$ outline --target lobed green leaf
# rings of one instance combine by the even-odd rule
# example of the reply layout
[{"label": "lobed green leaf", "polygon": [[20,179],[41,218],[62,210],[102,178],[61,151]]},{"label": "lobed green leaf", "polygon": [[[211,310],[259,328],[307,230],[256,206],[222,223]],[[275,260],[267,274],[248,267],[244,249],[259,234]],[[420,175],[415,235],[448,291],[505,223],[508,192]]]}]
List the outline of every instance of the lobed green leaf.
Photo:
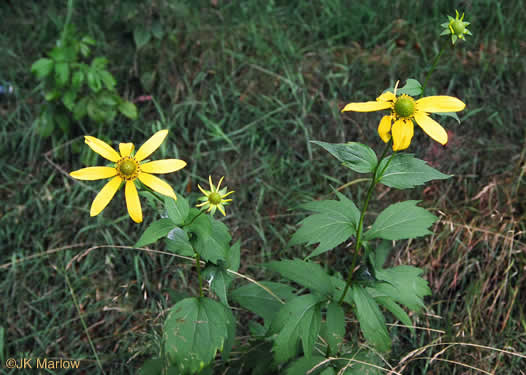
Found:
[{"label": "lobed green leaf", "polygon": [[356,228],[359,221],[360,213],[354,203],[342,194],[337,192],[340,201],[329,200],[310,202],[301,206],[312,211],[319,212],[306,218],[300,222],[301,227],[294,233],[289,242],[289,246],[305,243],[308,245],[319,243],[318,247],[306,258],[309,258],[321,254],[339,245],[356,233]]},{"label": "lobed green leaf", "polygon": [[199,297],[185,298],[172,307],[165,322],[164,328],[165,346],[165,351],[170,362],[179,368],[181,373],[192,374],[197,373],[214,360],[217,352],[223,350],[225,343],[233,332],[231,326],[235,326],[235,321],[230,310],[219,302],[208,298]]},{"label": "lobed green leaf", "polygon": [[276,362],[281,363],[290,359],[297,354],[298,345],[301,340],[304,356],[310,359],[314,348],[314,344],[320,330],[321,322],[321,308],[320,303],[323,300],[312,294],[306,294],[295,298],[283,305],[274,319],[270,328],[270,332],[278,335],[274,337],[274,344],[273,348]]}]

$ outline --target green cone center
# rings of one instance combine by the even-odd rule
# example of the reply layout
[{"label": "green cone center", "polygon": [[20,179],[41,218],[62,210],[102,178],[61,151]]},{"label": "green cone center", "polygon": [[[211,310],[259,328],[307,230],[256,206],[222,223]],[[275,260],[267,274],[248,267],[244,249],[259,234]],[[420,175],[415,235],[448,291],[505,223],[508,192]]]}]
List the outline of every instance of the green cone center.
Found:
[{"label": "green cone center", "polygon": [[208,200],[211,204],[216,205],[220,204],[222,199],[220,194],[216,192],[209,193]]},{"label": "green cone center", "polygon": [[464,24],[463,22],[459,20],[454,20],[456,21],[453,21],[451,26],[454,32],[457,36],[461,36],[464,34],[465,28]]},{"label": "green cone center", "polygon": [[126,160],[122,162],[119,167],[120,172],[125,176],[129,176],[133,175],[136,170],[136,164],[134,161],[130,160]]},{"label": "green cone center", "polygon": [[399,117],[409,117],[413,115],[415,111],[415,103],[414,101],[411,97],[407,96],[402,96],[396,100],[394,107],[394,109],[396,113]]}]

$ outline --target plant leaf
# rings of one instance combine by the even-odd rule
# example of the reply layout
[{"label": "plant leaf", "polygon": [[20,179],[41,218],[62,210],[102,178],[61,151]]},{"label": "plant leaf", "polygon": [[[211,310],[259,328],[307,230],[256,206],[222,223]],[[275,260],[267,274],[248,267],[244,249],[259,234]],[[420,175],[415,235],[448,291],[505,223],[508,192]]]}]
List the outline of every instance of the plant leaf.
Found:
[{"label": "plant leaf", "polygon": [[306,259],[321,254],[336,247],[356,233],[356,228],[358,224],[360,213],[352,201],[347,198],[341,193],[337,193],[340,201],[329,200],[309,202],[301,206],[304,208],[312,211],[319,212],[306,218],[300,222],[301,227],[294,233],[288,245],[291,246],[303,243],[310,245],[320,242],[318,246]]},{"label": "plant leaf", "polygon": [[198,252],[202,259],[216,264],[220,260],[225,261],[227,252],[229,251],[229,245],[231,238],[227,226],[221,222],[211,218],[207,215],[202,215],[194,221],[194,225],[201,217],[209,218],[211,227],[210,234],[207,236],[198,235],[197,239],[194,246],[195,250]]},{"label": "plant leaf", "polygon": [[189,240],[187,233],[183,229],[176,227],[168,232],[166,241],[167,247],[166,245],[167,250],[171,251],[177,254],[185,256],[194,256],[194,250]]},{"label": "plant leaf", "polygon": [[[446,179],[452,177],[449,175],[443,174],[430,166],[424,161],[414,157],[412,154],[395,154],[383,174],[379,181],[385,185],[399,189],[404,189],[413,188],[414,186],[421,185],[428,181],[438,179]],[[390,158],[384,158],[380,164],[379,169],[381,172]]]},{"label": "plant leaf", "polygon": [[426,235],[431,233],[428,229],[438,218],[425,209],[416,205],[419,201],[411,200],[403,202],[392,204],[379,214],[371,228],[365,233],[364,240],[370,240],[376,238],[381,238],[389,240],[395,240],[413,238]]},{"label": "plant leaf", "polygon": [[345,334],[345,315],[342,306],[335,301],[332,301],[327,307],[326,318],[327,336],[327,340],[330,350],[333,354],[338,352],[338,347],[343,341]]},{"label": "plant leaf", "polygon": [[134,103],[127,101],[122,101],[119,105],[118,109],[122,114],[130,119],[135,120],[138,116],[138,112],[136,107]]},{"label": "plant leaf", "polygon": [[141,25],[136,28],[135,29],[133,33],[135,44],[136,42],[137,49],[139,49],[146,45],[150,40],[152,36],[151,31],[146,29],[143,25]]},{"label": "plant leaf", "polygon": [[231,332],[229,325],[235,324],[230,310],[219,302],[208,298],[199,297],[185,298],[172,307],[169,313],[164,326],[165,344],[165,351],[170,362],[178,367],[182,373],[196,374],[215,359],[217,351],[222,351],[226,340]]},{"label": "plant leaf", "polygon": [[332,286],[329,275],[326,272],[318,263],[308,262],[298,259],[292,260],[274,261],[266,264],[266,267],[274,271],[279,273],[284,277],[297,283],[313,291],[319,292],[323,295],[327,296],[332,293]]},{"label": "plant leaf", "polygon": [[276,317],[274,319],[270,328],[270,333],[275,333],[273,350],[275,354],[275,358],[276,362],[281,363],[290,359],[296,355],[299,341],[301,341],[305,358],[310,358],[314,348],[314,344],[319,332],[321,323],[321,317],[320,298],[312,294],[308,294],[296,297],[282,306]]},{"label": "plant leaf", "polygon": [[[246,309],[260,316],[264,319],[264,323],[267,328],[283,304],[258,285],[251,283],[234,290],[231,293],[231,298],[240,305]],[[273,292],[277,296],[281,298],[282,300],[287,301],[295,297],[294,288],[288,285],[269,281],[264,281],[259,283]]]},{"label": "plant leaf", "polygon": [[318,355],[314,356],[308,357],[301,357],[293,361],[287,368],[284,375],[303,375],[307,374],[312,375],[320,374],[321,370],[325,368],[325,366],[321,366],[315,370],[310,371],[320,363],[326,361],[326,358]]},{"label": "plant leaf", "polygon": [[37,79],[41,80],[46,77],[53,71],[54,65],[54,61],[48,58],[42,58],[33,63],[31,67],[31,72],[35,75]]},{"label": "plant leaf", "polygon": [[[419,81],[415,79],[410,78],[406,80],[406,84],[402,87],[397,89],[396,95],[405,94],[413,97],[422,95],[423,93],[423,88]],[[394,86],[393,86],[384,91],[394,92]]]},{"label": "plant leaf", "polygon": [[420,269],[412,266],[403,265],[392,268],[375,270],[377,279],[385,282],[376,283],[373,288],[377,291],[404,305],[414,311],[418,311],[424,306],[423,297],[432,293],[426,281],[419,276],[424,272]]},{"label": "plant leaf", "polygon": [[352,291],[352,297],[355,303],[356,316],[360,324],[361,330],[368,342],[375,346],[380,352],[386,352],[390,350],[391,344],[391,340],[386,327],[384,317],[377,304],[367,291],[359,285],[355,284],[351,287]]},{"label": "plant leaf", "polygon": [[166,207],[168,217],[177,225],[182,225],[186,220],[188,216],[189,212],[189,206],[188,202],[185,198],[179,195],[177,201],[170,197],[164,197],[165,209]]},{"label": "plant leaf", "polygon": [[154,222],[148,226],[148,227],[138,240],[134,247],[142,247],[146,245],[150,244],[167,235],[175,226],[172,220],[168,219],[161,219]]},{"label": "plant leaf", "polygon": [[311,141],[327,150],[332,155],[347,167],[358,173],[366,173],[373,172],[378,162],[376,154],[369,146],[355,142],[351,142],[343,144],[334,144],[317,141]]}]

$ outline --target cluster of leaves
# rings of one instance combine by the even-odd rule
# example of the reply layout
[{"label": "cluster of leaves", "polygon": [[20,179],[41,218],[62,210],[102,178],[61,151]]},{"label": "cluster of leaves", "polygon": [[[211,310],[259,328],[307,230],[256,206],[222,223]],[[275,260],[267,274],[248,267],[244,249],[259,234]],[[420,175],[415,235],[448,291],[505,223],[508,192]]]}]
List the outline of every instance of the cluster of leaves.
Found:
[{"label": "cluster of leaves", "polygon": [[[404,307],[415,312],[424,307],[423,298],[431,293],[426,281],[420,277],[422,270],[411,266],[383,268],[394,241],[427,235],[437,218],[412,200],[392,204],[379,214],[362,236],[363,244],[358,271],[351,270],[346,280],[338,273],[327,269],[309,259],[332,250],[356,237],[360,226],[361,212],[353,201],[336,191],[338,200],[322,200],[304,204],[303,208],[314,213],[302,221],[288,245],[319,245],[304,259],[272,261],[264,266],[294,284],[267,281],[253,282],[228,291],[240,264],[240,244],[231,245],[231,235],[224,224],[194,208],[182,197],[177,200],[165,199],[167,217],[150,224],[135,246],[140,247],[165,238],[167,250],[192,258],[204,268],[199,277],[207,281],[212,295],[186,298],[177,302],[171,309],[165,322],[163,355],[146,363],[142,374],[158,374],[145,368],[172,368],[175,373],[213,373],[212,365],[217,352],[222,352],[223,360],[227,361],[235,339],[236,320],[230,306],[232,301],[259,317],[249,323],[251,348],[238,361],[254,375],[278,371],[293,375],[312,370],[312,374],[335,374],[344,367],[346,374],[376,373],[373,364],[381,366],[380,357],[347,341],[352,328],[348,326],[346,318],[351,314],[357,318],[363,336],[377,352],[388,352],[391,348],[391,341],[382,307],[413,331],[413,325]],[[372,149],[360,143],[335,144],[316,142],[354,172],[372,173],[373,182],[399,189],[411,188],[431,180],[449,178],[410,154],[396,154],[380,160]]]},{"label": "cluster of leaves", "polygon": [[207,281],[210,290],[218,300],[203,296],[186,298],[179,301],[172,307],[165,322],[164,331],[164,357],[150,360],[143,366],[142,374],[156,374],[167,365],[169,369],[168,373],[188,373],[193,374],[201,371],[213,361],[218,351],[222,353],[224,359],[228,360],[231,349],[234,343],[236,322],[228,302],[227,292],[234,277],[231,273],[238,270],[240,262],[240,242],[231,245],[232,238],[225,224],[195,208],[190,208],[188,201],[180,195],[176,202],[171,198],[165,198],[166,217],[152,223],[134,246],[141,247],[165,237],[167,250],[183,256],[194,257],[199,264],[199,277]]},{"label": "cluster of leaves", "polygon": [[107,69],[108,60],[103,57],[94,57],[89,64],[82,61],[90,56],[91,48],[97,43],[91,37],[85,36],[80,39],[72,26],[68,26],[55,47],[47,53],[48,57],[39,59],[32,65],[31,70],[40,82],[40,87],[47,102],[44,106],[36,122],[36,127],[40,135],[49,136],[58,128],[65,134],[70,134],[71,128],[71,113],[75,122],[86,116],[98,123],[111,122],[119,112],[131,119],[137,119],[137,110],[134,104],[121,98],[116,90],[116,80]]}]

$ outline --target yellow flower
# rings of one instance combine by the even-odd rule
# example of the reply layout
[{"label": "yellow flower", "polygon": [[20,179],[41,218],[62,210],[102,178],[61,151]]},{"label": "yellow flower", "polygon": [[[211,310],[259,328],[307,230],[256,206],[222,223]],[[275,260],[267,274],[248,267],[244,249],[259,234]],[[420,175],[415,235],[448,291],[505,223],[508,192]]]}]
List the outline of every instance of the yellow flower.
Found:
[{"label": "yellow flower", "polygon": [[174,172],[185,167],[187,162],[176,159],[166,159],[141,163],[160,146],[168,134],[168,130],[162,130],[157,132],[140,147],[133,156],[134,147],[133,143],[119,143],[119,153],[105,142],[92,136],[85,136],[85,143],[94,151],[106,159],[115,163],[114,167],[90,167],[77,170],[70,173],[72,177],[81,180],[94,180],[112,178],[97,195],[92,203],[90,211],[90,216],[96,216],[106,207],[120,187],[122,182],[125,182],[125,196],[128,213],[134,222],[142,222],[142,210],[137,190],[134,181],[138,179],[153,190],[164,195],[177,199],[171,186],[151,173],[161,174]]},{"label": "yellow flower", "polygon": [[198,183],[198,187],[205,196],[197,199],[204,202],[196,205],[196,207],[202,207],[204,209],[208,208],[207,212],[211,212],[212,215],[214,215],[217,208],[225,216],[224,206],[228,205],[233,199],[223,199],[235,192],[233,191],[227,192],[227,187],[222,188],[224,189],[219,190],[224,177],[221,178],[216,188],[211,181],[211,176],[209,176],[210,191],[204,190]]},{"label": "yellow flower", "polygon": [[444,23],[441,25],[445,30],[439,35],[451,35],[452,43],[454,45],[458,39],[465,40],[465,35],[472,35],[470,31],[466,27],[471,24],[468,22],[463,22],[464,16],[464,12],[459,19],[459,14],[457,10],[455,10],[456,14],[455,18],[448,16],[449,22]]},{"label": "yellow flower", "polygon": [[393,151],[403,150],[409,147],[414,132],[413,125],[413,119],[422,128],[424,132],[434,140],[444,145],[448,142],[448,137],[446,132],[439,123],[430,118],[428,113],[443,112],[456,112],[465,109],[465,104],[457,98],[448,96],[433,96],[421,98],[415,101],[411,96],[405,94],[398,96],[390,92],[385,92],[374,101],[359,103],[349,103],[343,108],[342,112],[348,111],[367,112],[390,109],[392,114],[384,116],[381,120],[378,128],[378,132],[383,141],[387,143],[393,137]]}]

